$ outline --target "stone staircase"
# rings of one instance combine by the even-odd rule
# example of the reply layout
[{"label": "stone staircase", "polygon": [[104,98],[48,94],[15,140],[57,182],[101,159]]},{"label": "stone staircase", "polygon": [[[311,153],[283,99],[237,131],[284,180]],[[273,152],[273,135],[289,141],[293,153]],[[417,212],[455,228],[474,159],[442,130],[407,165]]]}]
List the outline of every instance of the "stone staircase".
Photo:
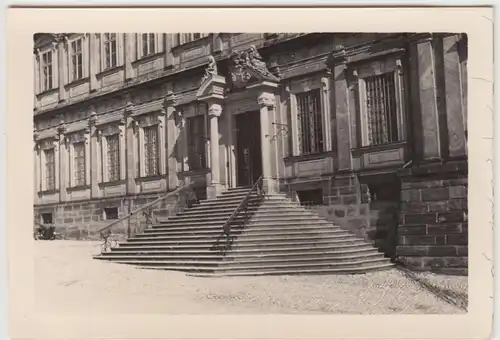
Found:
[{"label": "stone staircase", "polygon": [[222,227],[251,188],[232,188],[215,199],[204,200],[181,213],[155,225],[107,252],[94,257],[98,259],[139,266],[143,268],[182,271],[201,276],[280,275],[303,274],[352,274],[390,268],[393,263],[369,243],[321,218],[313,212],[309,211],[281,194],[267,195],[263,200],[255,193],[251,193],[246,216],[243,210],[232,220],[231,229],[234,240],[230,249],[223,253],[216,245],[223,245]]}]

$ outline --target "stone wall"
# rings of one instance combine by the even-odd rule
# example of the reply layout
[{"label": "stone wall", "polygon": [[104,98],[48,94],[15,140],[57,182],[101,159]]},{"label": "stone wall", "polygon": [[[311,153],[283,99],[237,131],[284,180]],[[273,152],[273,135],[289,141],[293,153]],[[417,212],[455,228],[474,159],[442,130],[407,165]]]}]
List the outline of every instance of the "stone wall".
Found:
[{"label": "stone wall", "polygon": [[467,162],[452,162],[444,164],[431,164],[406,170],[401,173],[402,184],[401,199],[401,209],[399,221],[397,253],[400,260],[408,267],[413,270],[429,271],[454,274],[466,274],[468,266],[468,215],[467,192],[468,187],[467,172]]},{"label": "stone wall", "polygon": [[[56,231],[62,233],[66,239],[72,239],[76,240],[87,239],[98,240],[100,236],[97,230],[111,223],[114,219],[106,219],[106,208],[118,208],[118,218],[128,215],[130,203],[132,211],[160,197],[160,194],[153,195],[130,197],[112,198],[97,200],[63,203],[65,204],[37,206],[34,209],[35,221],[41,221],[41,217],[42,213],[52,213],[54,223],[56,227]],[[180,205],[178,197],[173,197],[154,205],[155,217],[161,216],[163,218],[175,214]],[[141,231],[146,227],[146,216],[141,212],[130,218],[130,231],[132,235]],[[119,223],[112,228],[113,233],[120,235],[122,238],[126,238],[129,229],[128,220]]]}]

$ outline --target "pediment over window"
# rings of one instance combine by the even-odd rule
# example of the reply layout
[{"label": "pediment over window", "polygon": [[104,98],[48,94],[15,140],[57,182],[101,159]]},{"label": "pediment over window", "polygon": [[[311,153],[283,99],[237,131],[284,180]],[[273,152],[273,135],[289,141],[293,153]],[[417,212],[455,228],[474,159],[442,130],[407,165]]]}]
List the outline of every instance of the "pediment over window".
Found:
[{"label": "pediment over window", "polygon": [[224,77],[216,74],[211,74],[205,77],[199,89],[198,90],[196,95],[199,100],[202,100],[210,97],[215,98],[220,98],[220,99],[224,98],[225,86],[226,82]]}]

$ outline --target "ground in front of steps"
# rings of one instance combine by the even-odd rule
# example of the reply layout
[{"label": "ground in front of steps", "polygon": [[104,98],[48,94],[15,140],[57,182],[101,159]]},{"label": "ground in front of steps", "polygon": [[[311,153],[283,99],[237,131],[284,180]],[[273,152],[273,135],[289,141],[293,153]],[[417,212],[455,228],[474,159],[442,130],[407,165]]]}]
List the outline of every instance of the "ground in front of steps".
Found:
[{"label": "ground in front of steps", "polygon": [[[394,269],[361,275],[339,275],[211,278],[192,277],[178,272],[139,269],[129,265],[118,264],[92,259],[100,250],[100,244],[94,241],[35,241],[35,278],[36,310],[45,313],[121,313],[218,314],[259,313],[306,314],[455,314],[463,311],[439,299]],[[467,277],[433,276],[435,284],[441,283],[467,293]]]}]

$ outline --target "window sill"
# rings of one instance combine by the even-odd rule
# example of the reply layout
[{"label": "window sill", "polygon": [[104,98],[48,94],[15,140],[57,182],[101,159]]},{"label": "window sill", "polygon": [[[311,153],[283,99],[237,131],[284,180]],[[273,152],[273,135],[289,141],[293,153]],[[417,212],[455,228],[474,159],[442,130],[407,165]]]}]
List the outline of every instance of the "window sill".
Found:
[{"label": "window sill", "polygon": [[117,181],[113,181],[103,182],[99,183],[99,186],[102,187],[116,186],[118,185],[125,184],[126,182],[126,180],[119,180]]},{"label": "window sill", "polygon": [[53,88],[46,90],[43,91],[37,94],[36,96],[39,97],[47,95],[54,93],[55,93],[60,89],[57,87],[53,87]]},{"label": "window sill", "polygon": [[144,56],[134,61],[132,61],[132,65],[138,64],[149,61],[155,59],[156,59],[164,55],[164,52],[155,52],[155,53]]},{"label": "window sill", "polygon": [[139,177],[135,178],[136,182],[142,182],[153,181],[163,179],[166,177],[163,175],[151,175],[153,176],[149,176]]},{"label": "window sill", "polygon": [[78,186],[68,187],[66,190],[69,192],[84,190],[89,189],[90,187],[90,185],[76,185]]},{"label": "window sill", "polygon": [[118,72],[118,71],[123,69],[125,67],[122,65],[118,65],[120,66],[114,66],[110,68],[108,68],[96,74],[96,78],[101,78],[108,75]]},{"label": "window sill", "polygon": [[38,194],[41,195],[50,195],[54,194],[59,193],[59,189],[51,189],[53,190],[49,190],[39,191]]},{"label": "window sill", "polygon": [[192,41],[179,44],[173,47],[172,48],[172,52],[174,52],[178,50],[188,49],[190,48],[198,45],[204,43],[209,40],[212,39],[212,34],[207,35],[209,36],[202,37],[198,39]]},{"label": "window sill", "polygon": [[328,156],[334,156],[333,151],[325,151],[327,152],[314,153],[310,154],[296,155],[285,157],[284,160],[286,162],[293,162],[302,161],[315,160],[327,157]]},{"label": "window sill", "polygon": [[377,145],[367,146],[351,149],[352,154],[355,155],[359,155],[367,153],[374,152],[390,150],[406,147],[407,143],[406,141],[400,141],[402,142],[398,142],[383,144]]},{"label": "window sill", "polygon": [[85,83],[89,81],[89,77],[85,77],[75,80],[72,81],[65,85],[65,89],[66,89],[80,85]]}]

